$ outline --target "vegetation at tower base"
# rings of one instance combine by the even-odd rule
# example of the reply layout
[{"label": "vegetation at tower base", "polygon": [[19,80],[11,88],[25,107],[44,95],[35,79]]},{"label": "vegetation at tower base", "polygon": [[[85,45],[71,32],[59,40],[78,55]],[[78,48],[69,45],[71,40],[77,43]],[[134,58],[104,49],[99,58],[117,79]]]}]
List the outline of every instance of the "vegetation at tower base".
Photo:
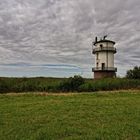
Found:
[{"label": "vegetation at tower base", "polygon": [[131,89],[140,89],[140,79],[136,79],[118,78],[112,78],[106,79],[108,78],[96,80],[90,79],[85,79],[80,76],[73,76],[75,77],[65,78],[45,78],[41,77],[33,78],[0,78],[0,93],[7,93],[14,92],[18,93],[23,92],[48,92],[52,93],[57,92],[88,92],[112,90]]},{"label": "vegetation at tower base", "polygon": [[140,79],[140,67],[136,66],[132,69],[127,71],[126,76],[127,78],[132,79]]}]

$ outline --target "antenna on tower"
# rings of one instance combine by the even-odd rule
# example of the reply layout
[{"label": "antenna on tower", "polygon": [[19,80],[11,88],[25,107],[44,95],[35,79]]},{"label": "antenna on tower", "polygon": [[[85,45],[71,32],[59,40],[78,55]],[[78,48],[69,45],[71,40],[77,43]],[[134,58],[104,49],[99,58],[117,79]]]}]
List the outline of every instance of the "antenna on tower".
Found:
[{"label": "antenna on tower", "polygon": [[103,38],[104,41],[107,37],[107,36],[106,34]]},{"label": "antenna on tower", "polygon": [[96,36],[95,39],[94,43],[97,43],[98,39]]},{"label": "antenna on tower", "polygon": [[95,43],[99,40],[97,39],[99,38],[95,37]]},{"label": "antenna on tower", "polygon": [[95,40],[92,45],[96,44],[98,42],[98,38],[96,37],[95,36]]}]

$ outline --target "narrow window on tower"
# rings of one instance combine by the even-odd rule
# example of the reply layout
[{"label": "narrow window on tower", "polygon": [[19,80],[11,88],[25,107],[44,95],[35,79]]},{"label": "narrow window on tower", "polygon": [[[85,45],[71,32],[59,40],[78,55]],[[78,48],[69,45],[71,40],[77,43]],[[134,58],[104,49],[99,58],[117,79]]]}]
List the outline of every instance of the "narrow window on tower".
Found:
[{"label": "narrow window on tower", "polygon": [[99,54],[97,53],[96,59],[98,60]]},{"label": "narrow window on tower", "polygon": [[98,69],[98,63],[97,61],[96,66]]},{"label": "narrow window on tower", "polygon": [[103,44],[100,44],[100,48],[102,49],[103,48]]}]

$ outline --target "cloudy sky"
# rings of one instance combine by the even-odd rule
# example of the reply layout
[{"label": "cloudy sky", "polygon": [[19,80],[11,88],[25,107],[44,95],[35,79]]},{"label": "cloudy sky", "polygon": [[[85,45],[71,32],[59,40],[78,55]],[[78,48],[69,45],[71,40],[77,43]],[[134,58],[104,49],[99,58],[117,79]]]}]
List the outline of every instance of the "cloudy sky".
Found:
[{"label": "cloudy sky", "polygon": [[68,77],[77,74],[79,74],[83,76],[92,78],[93,75],[91,69],[94,65],[94,56],[91,52],[91,45],[95,36],[102,36],[108,33],[108,38],[116,41],[117,54],[115,54],[115,65],[118,69],[117,76],[124,76],[127,70],[136,65],[140,65],[140,0],[67,0],[0,0],[0,76],[47,76]]}]

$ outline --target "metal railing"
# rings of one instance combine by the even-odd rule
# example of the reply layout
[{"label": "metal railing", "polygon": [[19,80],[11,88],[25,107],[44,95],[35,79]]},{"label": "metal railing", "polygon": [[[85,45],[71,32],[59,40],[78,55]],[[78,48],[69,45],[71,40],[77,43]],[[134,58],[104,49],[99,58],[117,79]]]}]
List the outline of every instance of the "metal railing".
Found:
[{"label": "metal railing", "polygon": [[96,52],[105,51],[111,51],[115,53],[117,52],[116,48],[114,47],[97,47],[93,49],[92,52],[94,55]]},{"label": "metal railing", "polygon": [[92,72],[97,71],[113,71],[117,72],[117,68],[113,67],[94,67],[93,69],[92,67]]}]

